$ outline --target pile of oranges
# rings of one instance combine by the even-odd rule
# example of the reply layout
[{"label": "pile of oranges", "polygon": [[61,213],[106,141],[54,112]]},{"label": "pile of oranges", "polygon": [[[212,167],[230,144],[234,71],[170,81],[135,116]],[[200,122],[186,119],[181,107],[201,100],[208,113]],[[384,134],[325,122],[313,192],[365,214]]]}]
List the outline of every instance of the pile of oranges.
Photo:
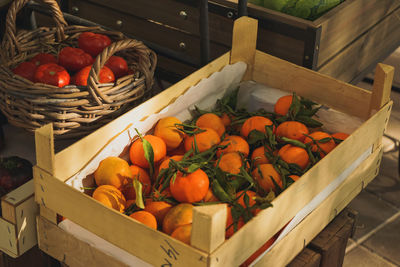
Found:
[{"label": "pile of oranges", "polygon": [[259,111],[253,112],[237,109],[230,99],[234,98],[234,93],[218,101],[213,111],[208,112],[197,109],[193,111],[193,119],[184,123],[174,117],[166,117],[159,120],[152,133],[142,136],[139,132],[137,139],[131,143],[129,153],[130,163],[118,157],[109,157],[101,161],[94,175],[97,186],[92,196],[104,204],[128,215],[134,219],[184,242],[190,245],[193,206],[220,203],[228,203],[228,213],[226,227],[226,239],[231,236],[261,210],[272,206],[271,201],[302,176],[308,170],[349,135],[342,133],[330,134],[321,130],[322,124],[312,118],[318,110],[318,105],[294,94],[282,97],[276,102],[274,112]]}]

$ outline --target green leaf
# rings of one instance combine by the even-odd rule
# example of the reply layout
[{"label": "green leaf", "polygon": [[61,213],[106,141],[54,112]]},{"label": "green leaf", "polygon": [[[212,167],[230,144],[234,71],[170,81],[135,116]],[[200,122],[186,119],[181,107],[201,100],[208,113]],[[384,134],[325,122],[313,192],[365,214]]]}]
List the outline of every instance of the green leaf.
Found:
[{"label": "green leaf", "polygon": [[144,205],[142,193],[142,184],[139,180],[135,179],[133,181],[133,186],[135,190],[136,195],[136,199],[135,203],[139,208],[144,209]]},{"label": "green leaf", "polygon": [[330,142],[332,139],[331,137],[325,137],[327,138],[323,138],[319,140],[318,139],[318,143],[321,143],[322,144]]},{"label": "green leaf", "polygon": [[138,129],[134,128],[142,142],[144,151],[144,155],[146,159],[149,164],[149,171],[150,177],[153,177],[154,169],[154,154],[153,149],[150,143],[139,133]]},{"label": "green leaf", "polygon": [[249,134],[248,141],[249,145],[251,145],[256,144],[256,143],[266,139],[265,134],[257,130],[252,130]]},{"label": "green leaf", "polygon": [[195,163],[194,163],[189,166],[187,171],[189,172],[187,173],[192,173],[199,169],[201,166],[201,164]]},{"label": "green leaf", "polygon": [[301,104],[299,99],[296,94],[296,93],[293,92],[292,102],[288,113],[292,120],[296,120],[295,119],[301,108]]},{"label": "green leaf", "polygon": [[295,140],[285,137],[281,137],[281,140],[284,142],[292,145],[298,147],[305,149],[306,147],[307,146],[303,143],[297,140]]},{"label": "green leaf", "polygon": [[214,179],[212,183],[212,190],[215,196],[220,200],[224,202],[228,202],[228,203],[233,201],[233,200],[228,194],[222,187],[218,181],[218,180]]},{"label": "green leaf", "polygon": [[301,122],[307,126],[311,128],[315,128],[320,127],[323,125],[322,123],[307,116],[297,116],[295,120]]}]

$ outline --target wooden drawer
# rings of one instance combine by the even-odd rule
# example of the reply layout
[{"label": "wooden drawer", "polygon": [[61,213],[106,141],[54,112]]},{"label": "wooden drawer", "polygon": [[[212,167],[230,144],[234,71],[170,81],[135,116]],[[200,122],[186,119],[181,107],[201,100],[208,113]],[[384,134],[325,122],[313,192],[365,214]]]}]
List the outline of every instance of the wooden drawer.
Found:
[{"label": "wooden drawer", "polygon": [[[185,25],[190,25],[189,29],[198,24],[193,21],[188,21],[184,20],[180,21],[183,27],[177,28],[168,24],[163,24],[164,20],[164,16],[159,16],[163,12],[148,4],[142,6],[138,4],[134,6],[125,4],[128,1],[122,1],[117,5],[114,3],[113,9],[106,4],[112,6],[110,1],[96,1],[97,5],[88,1],[70,1],[71,12],[78,16],[113,29],[121,31],[138,39],[153,43],[168,49],[181,56],[186,58],[198,65],[200,61],[200,36],[191,34],[185,30]],[[228,51],[228,46],[211,42],[210,49],[210,57],[213,59]],[[145,15],[150,13],[142,10],[145,8],[153,8],[150,10],[157,10],[152,18]],[[126,6],[124,12],[120,11],[121,8]],[[177,23],[179,19],[179,14],[177,19],[172,21]],[[159,18],[160,21],[154,20]],[[139,14],[142,16],[137,16]]]}]

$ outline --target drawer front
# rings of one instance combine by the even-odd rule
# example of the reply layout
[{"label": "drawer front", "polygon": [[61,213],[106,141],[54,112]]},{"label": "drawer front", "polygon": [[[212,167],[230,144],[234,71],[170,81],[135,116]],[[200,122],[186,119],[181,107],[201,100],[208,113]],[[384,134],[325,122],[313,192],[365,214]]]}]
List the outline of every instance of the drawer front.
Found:
[{"label": "drawer front", "polygon": [[[113,29],[120,31],[139,39],[156,44],[164,48],[168,48],[181,56],[188,58],[197,63],[200,63],[200,37],[172,27],[157,23],[151,20],[147,20],[125,13],[99,5],[92,4],[88,1],[71,1],[70,10],[78,16]],[[210,47],[210,57],[213,59],[230,50],[228,46],[217,44],[215,42],[211,42]]]}]

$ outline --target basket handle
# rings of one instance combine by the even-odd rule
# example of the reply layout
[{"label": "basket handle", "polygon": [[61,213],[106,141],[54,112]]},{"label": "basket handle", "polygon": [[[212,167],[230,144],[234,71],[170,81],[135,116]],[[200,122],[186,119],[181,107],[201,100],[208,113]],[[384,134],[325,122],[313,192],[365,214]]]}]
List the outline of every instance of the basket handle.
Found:
[{"label": "basket handle", "polygon": [[[5,32],[2,44],[3,49],[7,49],[10,53],[11,57],[14,57],[16,52],[15,49],[20,53],[20,46],[17,38],[16,37],[16,19],[17,13],[31,0],[15,0],[11,4],[7,13],[6,20],[6,25]],[[57,37],[59,41],[65,40],[64,28],[68,25],[63,16],[58,4],[55,0],[41,0],[44,4],[48,5],[51,11],[52,16],[55,20],[56,26]]]},{"label": "basket handle", "polygon": [[138,67],[141,73],[145,74],[146,84],[147,89],[152,86],[152,72],[154,72],[155,64],[153,61],[153,67],[150,57],[153,52],[149,49],[141,42],[136,40],[130,39],[125,39],[120,41],[114,42],[103,50],[96,58],[93,64],[88,77],[87,85],[89,92],[94,98],[99,105],[103,105],[102,101],[109,104],[114,102],[105,94],[100,90],[98,86],[99,82],[99,74],[101,69],[105,64],[110,57],[115,53],[119,51],[127,49],[131,49],[133,53],[137,55],[137,59]]}]

